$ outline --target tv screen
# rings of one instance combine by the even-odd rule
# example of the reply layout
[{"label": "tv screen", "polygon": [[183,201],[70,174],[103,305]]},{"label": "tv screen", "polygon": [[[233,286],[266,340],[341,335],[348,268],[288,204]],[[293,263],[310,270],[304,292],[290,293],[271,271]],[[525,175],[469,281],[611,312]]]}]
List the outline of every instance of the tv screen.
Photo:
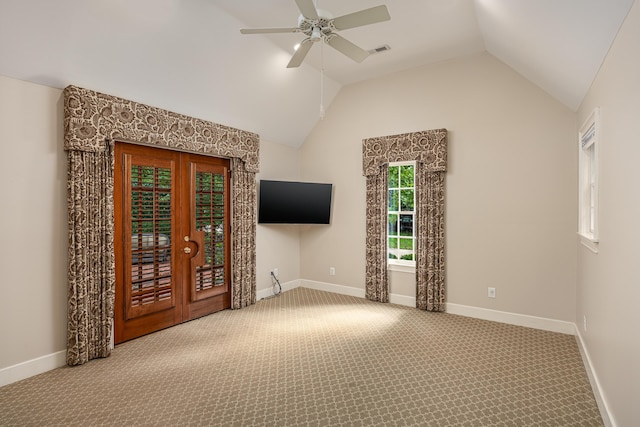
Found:
[{"label": "tv screen", "polygon": [[258,222],[265,224],[330,224],[330,219],[332,188],[332,184],[300,182],[261,180],[259,190]]}]

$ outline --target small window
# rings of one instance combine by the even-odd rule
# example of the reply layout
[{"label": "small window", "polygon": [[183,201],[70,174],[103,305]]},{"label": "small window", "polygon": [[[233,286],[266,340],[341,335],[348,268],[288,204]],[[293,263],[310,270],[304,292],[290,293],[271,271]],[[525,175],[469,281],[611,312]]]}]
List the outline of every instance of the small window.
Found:
[{"label": "small window", "polygon": [[600,111],[597,107],[582,126],[579,133],[579,228],[578,233],[582,243],[594,252],[597,252],[598,234],[598,161],[599,139],[599,119]]},{"label": "small window", "polygon": [[416,247],[415,224],[415,162],[395,162],[389,164],[388,173],[388,219],[387,248],[389,264],[411,266],[415,266],[415,251]]}]

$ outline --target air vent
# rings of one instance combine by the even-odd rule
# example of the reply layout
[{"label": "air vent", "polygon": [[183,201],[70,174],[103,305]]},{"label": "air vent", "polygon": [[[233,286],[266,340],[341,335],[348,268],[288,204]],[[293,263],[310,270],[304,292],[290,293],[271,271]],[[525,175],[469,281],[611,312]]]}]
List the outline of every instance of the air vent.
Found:
[{"label": "air vent", "polygon": [[369,50],[370,55],[371,54],[375,54],[380,53],[387,51],[391,49],[389,45],[385,45]]}]

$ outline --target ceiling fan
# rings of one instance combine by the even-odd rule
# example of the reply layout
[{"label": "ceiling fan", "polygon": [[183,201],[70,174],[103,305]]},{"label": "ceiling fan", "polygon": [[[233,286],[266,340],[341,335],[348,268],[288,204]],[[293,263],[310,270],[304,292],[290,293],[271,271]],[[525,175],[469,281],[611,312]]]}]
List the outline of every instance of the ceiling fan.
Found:
[{"label": "ceiling fan", "polygon": [[384,5],[374,7],[334,18],[331,14],[324,10],[317,8],[313,0],[295,0],[301,14],[298,19],[298,26],[291,28],[272,28],[240,29],[241,34],[295,33],[302,33],[307,36],[301,43],[286,68],[299,67],[315,42],[322,41],[358,63],[362,62],[370,53],[335,33],[339,31],[389,20],[390,16],[387,9]]}]

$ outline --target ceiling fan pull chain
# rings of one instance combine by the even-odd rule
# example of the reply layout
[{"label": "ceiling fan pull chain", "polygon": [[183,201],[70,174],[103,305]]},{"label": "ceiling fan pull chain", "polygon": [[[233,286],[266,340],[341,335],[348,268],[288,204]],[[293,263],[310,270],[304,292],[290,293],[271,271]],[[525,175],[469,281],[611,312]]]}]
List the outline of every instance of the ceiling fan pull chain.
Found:
[{"label": "ceiling fan pull chain", "polygon": [[324,39],[322,39],[320,45],[321,45],[320,54],[321,63],[320,76],[320,118],[323,119],[325,115],[323,97],[324,75],[323,55],[324,45]]}]

